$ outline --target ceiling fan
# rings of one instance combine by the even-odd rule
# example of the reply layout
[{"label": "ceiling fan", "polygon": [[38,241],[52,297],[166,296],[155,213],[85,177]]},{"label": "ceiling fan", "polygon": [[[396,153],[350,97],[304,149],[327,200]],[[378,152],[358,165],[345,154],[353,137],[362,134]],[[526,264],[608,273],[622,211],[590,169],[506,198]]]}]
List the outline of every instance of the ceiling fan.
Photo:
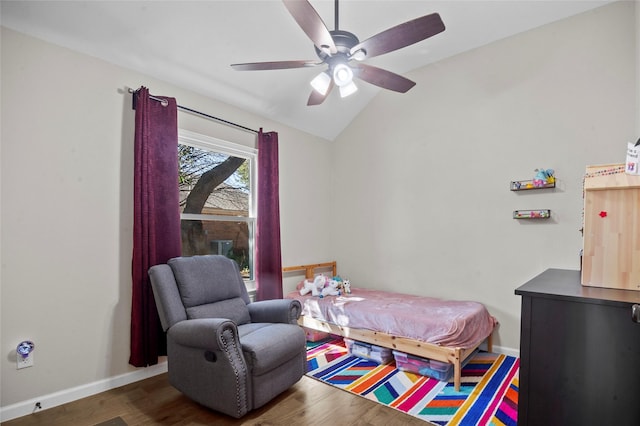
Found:
[{"label": "ceiling fan", "polygon": [[315,50],[319,60],[301,60],[249,63],[231,64],[235,70],[268,70],[313,67],[327,64],[328,68],[316,76],[311,82],[313,89],[306,105],[319,105],[324,101],[334,86],[338,86],[342,97],[348,96],[356,91],[357,87],[353,81],[355,77],[382,88],[402,93],[408,92],[416,83],[390,71],[362,63],[363,60],[394,51],[426,39],[444,31],[445,27],[438,13],[434,13],[411,20],[381,32],[361,42],[355,34],[339,29],[339,9],[338,0],[335,0],[335,30],[330,31],[312,5],[306,0],[282,0],[285,6],[298,24],[315,45]]}]

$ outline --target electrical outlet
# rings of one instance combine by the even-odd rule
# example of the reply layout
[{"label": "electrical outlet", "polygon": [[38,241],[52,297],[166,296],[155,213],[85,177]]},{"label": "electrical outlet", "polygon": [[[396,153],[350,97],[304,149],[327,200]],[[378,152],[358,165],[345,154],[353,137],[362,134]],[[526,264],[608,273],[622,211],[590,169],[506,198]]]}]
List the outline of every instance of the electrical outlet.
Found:
[{"label": "electrical outlet", "polygon": [[32,367],[34,364],[34,355],[35,354],[31,353],[25,358],[21,357],[23,356],[18,356],[17,359],[17,369],[21,369],[29,367]]}]

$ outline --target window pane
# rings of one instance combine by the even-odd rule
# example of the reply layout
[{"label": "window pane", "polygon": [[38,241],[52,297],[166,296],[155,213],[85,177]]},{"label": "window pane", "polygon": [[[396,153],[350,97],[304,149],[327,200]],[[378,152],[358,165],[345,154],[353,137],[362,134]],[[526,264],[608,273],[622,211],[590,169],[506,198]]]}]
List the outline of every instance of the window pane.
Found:
[{"label": "window pane", "polygon": [[219,254],[234,259],[238,264],[244,278],[252,278],[254,218],[250,214],[250,206],[252,181],[250,160],[224,153],[222,148],[208,150],[206,146],[194,146],[179,143],[178,147],[179,159],[179,178],[182,243],[182,256],[188,256],[210,254]]},{"label": "window pane", "polygon": [[181,221],[182,239],[182,256],[188,256],[210,254],[220,254],[236,260],[244,278],[251,278],[252,274],[250,269],[252,248],[250,243],[252,235],[252,222],[192,220],[182,220]]},{"label": "window pane", "polygon": [[245,216],[249,216],[249,191],[250,177],[248,163],[246,159],[227,155],[222,153],[209,151],[195,147],[179,144],[179,153],[180,205],[182,213]]}]

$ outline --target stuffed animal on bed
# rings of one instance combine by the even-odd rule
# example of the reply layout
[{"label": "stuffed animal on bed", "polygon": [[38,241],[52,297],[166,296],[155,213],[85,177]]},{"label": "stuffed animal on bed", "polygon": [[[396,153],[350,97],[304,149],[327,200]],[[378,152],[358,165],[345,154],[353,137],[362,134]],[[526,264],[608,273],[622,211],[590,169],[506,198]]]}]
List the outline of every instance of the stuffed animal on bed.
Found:
[{"label": "stuffed animal on bed", "polygon": [[343,281],[342,282],[342,288],[345,294],[351,294],[351,289],[350,280],[345,280]]},{"label": "stuffed animal on bed", "polygon": [[322,297],[332,295],[336,296],[341,294],[342,282],[334,279],[331,279],[324,275],[318,275],[313,280],[307,279],[300,283],[298,287],[301,295],[305,295],[311,293],[312,296]]},{"label": "stuffed animal on bed", "polygon": [[307,279],[301,284],[303,284],[300,290],[300,295],[305,295],[309,293],[313,296],[320,296],[322,291],[328,284],[329,278],[323,275],[318,275],[313,280]]},{"label": "stuffed animal on bed", "polygon": [[329,280],[328,284],[323,288],[320,294],[320,297],[329,296],[327,295],[332,295],[336,296],[341,294],[339,288],[339,282],[335,280]]},{"label": "stuffed animal on bed", "polygon": [[302,288],[300,288],[300,295],[303,296],[307,294],[311,293],[312,296],[319,296],[321,291],[324,287],[324,280],[321,275],[319,275],[312,280],[307,279],[302,282]]},{"label": "stuffed animal on bed", "polygon": [[308,280],[303,280],[299,285],[299,291],[300,295],[305,295],[311,292],[313,296],[313,291],[315,290],[316,292],[313,282],[312,282]]},{"label": "stuffed animal on bed", "polygon": [[349,294],[351,293],[350,282],[349,280],[345,280],[339,276],[334,276],[332,280],[337,282],[337,288],[341,294]]}]

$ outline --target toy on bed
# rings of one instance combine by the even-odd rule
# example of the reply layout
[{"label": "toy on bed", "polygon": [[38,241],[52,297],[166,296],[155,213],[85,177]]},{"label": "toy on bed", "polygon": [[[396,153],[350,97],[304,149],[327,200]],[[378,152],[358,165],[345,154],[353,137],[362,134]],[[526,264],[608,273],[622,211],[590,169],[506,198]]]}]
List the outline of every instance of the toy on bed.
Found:
[{"label": "toy on bed", "polygon": [[343,290],[345,294],[351,294],[351,287],[350,280],[343,280],[342,283]]},{"label": "toy on bed", "polygon": [[351,293],[351,289],[350,280],[345,280],[343,279],[339,276],[334,276],[332,280],[337,282],[337,288],[341,293],[345,294],[349,294]]},{"label": "toy on bed", "polygon": [[327,296],[339,296],[341,293],[339,289],[339,282],[334,280],[329,280],[321,292],[320,295],[321,298]]},{"label": "toy on bed", "polygon": [[329,296],[338,296],[343,293],[350,293],[350,283],[347,279],[345,286],[345,282],[341,277],[336,276],[331,279],[324,275],[317,275],[313,280],[309,279],[306,279],[299,284],[299,289],[300,295],[305,295],[311,293],[312,296],[322,297]]},{"label": "toy on bed", "polygon": [[328,278],[323,275],[317,275],[313,280],[307,279],[300,283],[301,287],[299,290],[300,295],[305,295],[309,293],[313,296],[319,296],[322,290],[324,289],[325,283]]}]

